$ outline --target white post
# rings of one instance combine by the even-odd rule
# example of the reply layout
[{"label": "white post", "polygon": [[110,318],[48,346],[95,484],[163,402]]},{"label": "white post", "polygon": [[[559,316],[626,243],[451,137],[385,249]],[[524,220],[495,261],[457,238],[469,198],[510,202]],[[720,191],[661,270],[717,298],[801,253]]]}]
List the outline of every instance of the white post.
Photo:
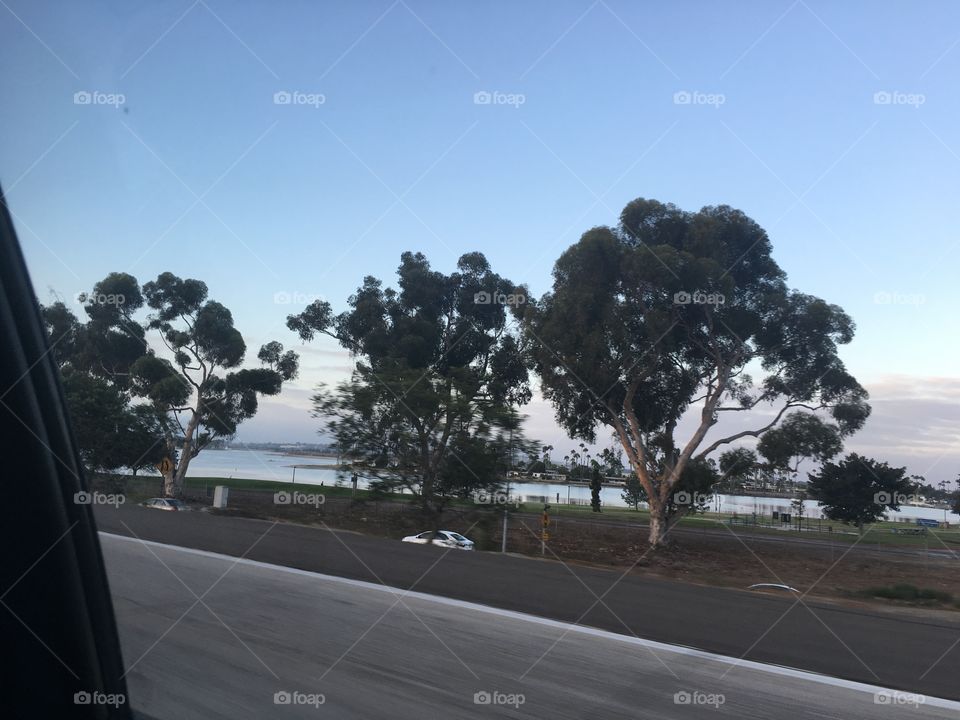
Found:
[{"label": "white post", "polygon": [[229,487],[219,485],[215,487],[215,491],[213,505],[214,508],[223,509],[227,507]]},{"label": "white post", "polygon": [[501,552],[506,554],[507,544],[508,518],[508,511],[505,505],[504,510],[503,524],[502,545]]}]

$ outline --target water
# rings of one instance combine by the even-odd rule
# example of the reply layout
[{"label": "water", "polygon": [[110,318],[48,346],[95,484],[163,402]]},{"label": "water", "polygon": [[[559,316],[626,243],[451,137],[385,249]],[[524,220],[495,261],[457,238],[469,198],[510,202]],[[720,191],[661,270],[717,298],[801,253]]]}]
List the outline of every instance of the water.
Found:
[{"label": "water", "polygon": [[[339,473],[331,467],[319,468],[296,468],[295,475],[293,465],[332,465],[337,461],[330,457],[291,455],[259,451],[234,449],[230,450],[205,450],[190,462],[189,475],[195,477],[243,478],[282,482],[292,482],[329,486],[335,485],[339,477],[344,485],[350,485],[349,474]],[[518,483],[511,480],[508,493],[523,502],[532,503],[540,502],[589,504],[590,490],[586,486],[561,483]],[[719,494],[712,497],[708,508],[709,512],[734,513],[749,515],[770,516],[773,511],[793,513],[790,499]],[[947,520],[951,525],[960,524],[960,515],[950,512],[944,513],[943,509],[902,506],[900,510],[888,512],[888,519],[911,521],[917,518]],[[601,491],[602,505],[609,507],[628,507],[623,500],[621,487],[604,487]],[[821,518],[821,509],[815,500],[807,500],[804,505],[806,519]],[[361,476],[357,485],[362,488],[367,487],[368,481]]]}]

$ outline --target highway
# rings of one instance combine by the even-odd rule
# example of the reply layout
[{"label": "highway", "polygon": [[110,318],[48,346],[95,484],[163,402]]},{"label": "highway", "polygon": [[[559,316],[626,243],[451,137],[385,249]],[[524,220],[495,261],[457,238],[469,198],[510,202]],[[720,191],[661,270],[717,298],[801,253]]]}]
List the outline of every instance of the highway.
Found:
[{"label": "highway", "polygon": [[[772,595],[680,583],[609,570],[493,553],[447,552],[439,548],[413,545],[358,534],[194,512],[168,513],[133,506],[97,506],[96,515],[101,531],[193,548],[256,561],[431,594],[590,627],[651,641],[696,648],[726,656],[782,665],[850,680],[959,700],[960,688],[955,680],[960,670],[960,621],[948,613],[910,614]],[[272,606],[268,603],[257,612],[266,617]],[[151,572],[164,570],[155,562]]]},{"label": "highway", "polygon": [[[960,704],[749,662],[740,663],[710,654],[417,593],[405,593],[376,585],[108,535],[101,535],[120,631],[132,707],[144,718],[446,718],[532,717],[543,718],[793,718],[862,720],[960,718]],[[435,560],[454,551],[427,550]]]}]

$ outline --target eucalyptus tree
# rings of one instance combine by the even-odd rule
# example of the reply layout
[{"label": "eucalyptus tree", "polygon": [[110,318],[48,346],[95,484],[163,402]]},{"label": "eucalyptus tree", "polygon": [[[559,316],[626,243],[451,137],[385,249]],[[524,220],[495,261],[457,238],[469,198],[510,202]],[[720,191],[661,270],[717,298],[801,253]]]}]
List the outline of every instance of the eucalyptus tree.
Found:
[{"label": "eucalyptus tree", "polygon": [[179,495],[191,460],[216,439],[234,435],[240,423],[254,416],[258,409],[258,396],[278,395],[284,382],[296,378],[299,358],[276,341],[265,343],[256,355],[262,367],[242,368],[246,353],[246,343],[234,324],[232,313],[221,303],[208,299],[208,285],[197,279],[182,279],[167,271],[143,286],[142,293],[151,312],[147,317],[146,328],[157,332],[171,360],[149,350],[131,366],[131,389],[133,394],[148,401],[164,419],[164,457],[162,464],[165,494]]},{"label": "eucalyptus tree", "polygon": [[[670,513],[685,470],[725,445],[771,431],[790,410],[826,413],[841,437],[861,427],[869,413],[865,391],[840,361],[838,347],[853,340],[854,324],[840,307],[787,287],[785,274],[773,259],[771,243],[765,231],[742,212],[726,206],[708,207],[692,213],[654,200],[638,199],[626,205],[616,226],[591,228],[554,263],[552,291],[514,310],[522,320],[532,364],[560,423],[571,436],[593,442],[599,425],[612,428],[647,495],[650,508],[650,544],[664,544],[670,526],[689,509]],[[742,416],[733,430],[708,438],[722,416]],[[692,431],[679,438],[678,426],[685,413],[694,420]]]},{"label": "eucalyptus tree", "polygon": [[315,301],[299,314],[289,316],[287,323],[305,342],[326,334],[350,351],[355,363],[350,378],[332,387],[322,385],[313,399],[314,415],[324,421],[323,431],[352,449],[358,462],[374,477],[374,488],[386,490],[404,489],[414,494],[424,514],[435,520],[448,500],[444,490],[455,488],[459,494],[500,484],[502,449],[522,445],[522,435],[516,409],[531,398],[520,338],[512,328],[507,308],[526,301],[510,281],[494,273],[481,253],[467,253],[459,259],[456,271],[448,275],[431,269],[424,254],[404,252],[397,272],[399,289],[384,288],[382,281],[369,275],[348,301],[348,310],[336,315],[327,301]]},{"label": "eucalyptus tree", "polygon": [[[113,272],[80,297],[88,320],[81,323],[62,302],[43,309],[53,348],[64,378],[69,408],[77,424],[81,452],[95,467],[125,467],[135,470],[156,463],[164,478],[164,494],[179,495],[191,460],[215,439],[233,435],[241,422],[257,413],[259,395],[277,395],[283,382],[297,376],[298,356],[275,341],[263,345],[258,354],[262,368],[242,368],[247,348],[228,308],[208,298],[208,287],[200,280],[180,278],[167,271],[141,287],[134,276]],[[154,336],[159,342],[156,349],[149,342]]]}]

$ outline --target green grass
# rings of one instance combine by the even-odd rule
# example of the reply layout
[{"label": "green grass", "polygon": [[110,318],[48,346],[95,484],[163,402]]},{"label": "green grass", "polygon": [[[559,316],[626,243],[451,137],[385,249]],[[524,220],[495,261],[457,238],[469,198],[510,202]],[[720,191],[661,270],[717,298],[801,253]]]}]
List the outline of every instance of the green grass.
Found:
[{"label": "green grass", "polygon": [[928,588],[921,589],[911,584],[902,583],[891,586],[869,588],[858,593],[863,596],[867,597],[916,602],[939,602],[946,603],[952,601],[952,593]]}]

